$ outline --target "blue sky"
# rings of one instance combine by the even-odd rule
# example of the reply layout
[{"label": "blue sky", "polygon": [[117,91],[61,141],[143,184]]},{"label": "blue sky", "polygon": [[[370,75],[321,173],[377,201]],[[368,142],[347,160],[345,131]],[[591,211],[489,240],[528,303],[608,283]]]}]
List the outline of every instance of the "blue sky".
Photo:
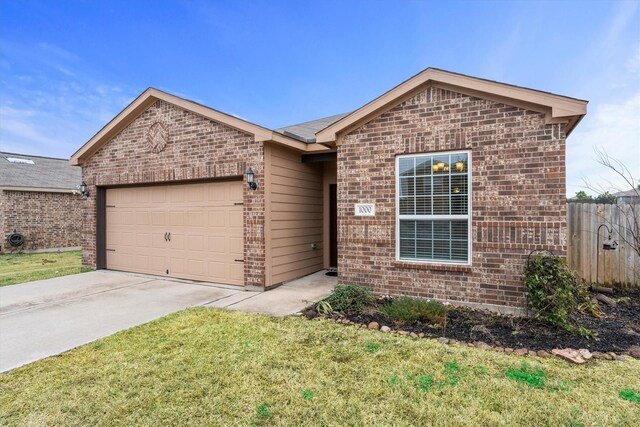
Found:
[{"label": "blue sky", "polygon": [[624,161],[636,178],[640,178],[640,1],[348,1],[153,1],[149,0],[69,1],[0,1],[0,150],[67,158],[149,85],[272,128],[353,110],[423,69],[430,66],[589,100],[589,113],[567,141],[567,194],[581,190],[585,177],[598,187],[621,186],[621,182],[594,161],[596,145]]}]

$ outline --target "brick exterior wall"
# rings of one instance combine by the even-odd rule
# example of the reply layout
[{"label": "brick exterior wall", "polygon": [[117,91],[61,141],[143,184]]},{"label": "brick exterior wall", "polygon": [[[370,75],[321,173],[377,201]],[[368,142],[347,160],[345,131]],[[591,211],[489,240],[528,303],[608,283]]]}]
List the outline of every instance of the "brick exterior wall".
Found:
[{"label": "brick exterior wall", "polygon": [[[256,143],[253,136],[158,100],[104,146],[82,166],[83,177],[91,192],[90,198],[84,201],[85,222],[82,241],[84,265],[96,267],[96,186],[108,186],[157,183],[175,183],[180,181],[229,178],[242,178],[249,166],[254,169],[258,189],[254,191],[244,185],[244,247],[245,285],[264,287],[265,246],[264,241],[264,152],[262,144]],[[159,127],[155,123],[159,123],[166,132],[167,143],[161,151],[152,148],[148,143],[148,132]]]},{"label": "brick exterior wall", "polygon": [[3,218],[0,223],[3,236],[2,247],[4,251],[12,251],[6,240],[7,236],[15,230],[25,236],[25,244],[19,249],[28,250],[41,250],[45,249],[79,247],[81,243],[82,217],[82,201],[79,195],[68,193],[61,193],[2,190],[0,194],[0,214]]},{"label": "brick exterior wall", "polygon": [[[346,135],[338,149],[338,224],[339,282],[373,286],[375,292],[396,295],[400,294],[454,301],[517,307],[525,307],[526,301],[521,276],[527,256],[533,249],[548,249],[563,256],[566,251],[565,143],[564,124],[546,124],[543,114],[434,87],[428,88]],[[452,150],[472,150],[472,266],[419,265],[396,261],[395,211],[395,156],[400,154],[427,153]],[[376,216],[371,218],[353,216],[353,204],[376,203]]]}]

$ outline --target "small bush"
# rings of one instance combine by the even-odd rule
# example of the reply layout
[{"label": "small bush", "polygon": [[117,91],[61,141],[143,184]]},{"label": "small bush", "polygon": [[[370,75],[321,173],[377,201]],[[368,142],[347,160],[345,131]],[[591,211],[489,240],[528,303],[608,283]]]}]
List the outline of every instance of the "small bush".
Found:
[{"label": "small bush", "polygon": [[327,315],[332,313],[334,311],[333,310],[330,304],[325,300],[320,300],[316,305],[316,309],[319,314]]},{"label": "small bush", "polygon": [[425,300],[407,297],[401,297],[395,299],[388,305],[381,308],[382,312],[393,320],[406,323],[414,323],[421,322],[442,324],[446,317],[446,309],[442,304],[432,301]]},{"label": "small bush", "polygon": [[357,314],[361,313],[368,307],[372,306],[375,302],[375,297],[369,289],[356,285],[337,285],[332,293],[318,304],[320,305],[325,304],[329,306],[333,312],[340,313],[344,315]]},{"label": "small bush", "polygon": [[557,256],[546,254],[540,254],[528,261],[523,277],[524,283],[528,290],[530,308],[536,310],[539,318],[568,331],[582,335],[591,335],[592,332],[579,326],[574,319],[573,315],[581,309],[593,311],[586,284],[578,279],[575,274],[568,267],[565,261]]}]

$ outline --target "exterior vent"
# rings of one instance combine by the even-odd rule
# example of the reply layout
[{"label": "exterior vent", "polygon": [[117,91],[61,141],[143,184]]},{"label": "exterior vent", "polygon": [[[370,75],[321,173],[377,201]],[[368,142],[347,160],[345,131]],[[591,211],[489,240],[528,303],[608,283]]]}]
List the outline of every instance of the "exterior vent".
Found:
[{"label": "exterior vent", "polygon": [[35,163],[31,160],[29,159],[10,157],[5,157],[7,158],[5,159],[11,163],[24,164],[28,164],[32,165]]}]

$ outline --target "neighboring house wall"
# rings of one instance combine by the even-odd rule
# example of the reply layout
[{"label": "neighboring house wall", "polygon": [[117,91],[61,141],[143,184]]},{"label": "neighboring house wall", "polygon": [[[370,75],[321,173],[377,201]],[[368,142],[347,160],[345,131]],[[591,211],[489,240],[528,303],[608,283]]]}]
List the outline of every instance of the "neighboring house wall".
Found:
[{"label": "neighboring house wall", "polygon": [[6,223],[5,218],[6,206],[5,208],[6,203],[6,199],[4,191],[0,191],[0,233],[2,233],[0,245],[0,252],[1,252],[7,249],[8,243],[6,239],[7,235],[5,223]]},{"label": "neighboring house wall", "polygon": [[[429,87],[344,136],[338,151],[338,232],[339,279],[341,283],[361,283],[382,294],[406,295],[505,306],[526,306],[525,291],[521,278],[527,255],[534,249],[547,249],[564,256],[566,252],[565,145],[564,124],[545,124],[544,114],[433,87]],[[452,150],[472,150],[472,266],[439,265],[396,261],[396,185],[395,157],[402,154],[428,153]],[[354,203],[376,203],[376,217],[354,217]]]},{"label": "neighboring house wall", "polygon": [[[252,136],[177,107],[163,101],[158,100],[104,146],[83,165],[83,178],[90,188],[91,197],[83,202],[86,221],[83,232],[84,265],[96,266],[96,186],[109,186],[156,183],[172,183],[191,180],[208,180],[224,178],[242,178],[248,166],[254,169],[258,190],[251,190],[244,186],[244,246],[245,284],[263,288],[265,282],[264,203],[263,145],[255,142]],[[148,132],[155,123],[159,123],[166,131],[168,143],[159,153],[152,152],[147,140]]]},{"label": "neighboring house wall", "polygon": [[13,249],[6,243],[6,237],[15,230],[25,236],[25,244],[19,249],[28,250],[38,250],[60,248],[71,248],[81,246],[82,215],[82,202],[79,195],[68,192],[43,192],[2,190],[0,198],[1,205],[0,212],[2,216],[3,249],[9,251]]},{"label": "neighboring house wall", "polygon": [[[268,220],[266,241],[268,246],[267,252],[271,254],[267,270],[271,285],[312,273],[323,268],[323,206],[322,165],[318,163],[302,163],[300,154],[293,151],[275,146],[265,146],[265,159],[267,171],[268,191],[266,207]],[[312,244],[316,244],[316,249],[312,248]]]},{"label": "neighboring house wall", "polygon": [[640,202],[640,197],[636,196],[620,196],[622,197],[617,197],[617,203],[620,204],[639,204]]}]

